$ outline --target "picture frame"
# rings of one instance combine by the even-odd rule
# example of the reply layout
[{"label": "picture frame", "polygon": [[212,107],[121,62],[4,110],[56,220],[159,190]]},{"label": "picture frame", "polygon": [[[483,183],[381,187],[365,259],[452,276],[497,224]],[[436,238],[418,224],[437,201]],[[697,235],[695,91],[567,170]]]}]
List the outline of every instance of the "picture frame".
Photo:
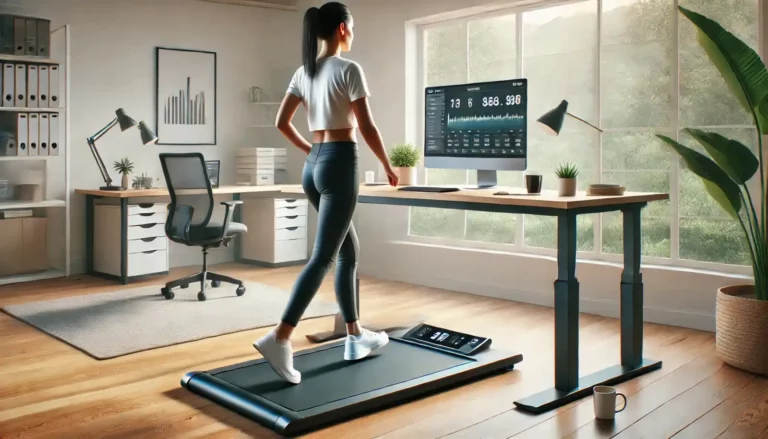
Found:
[{"label": "picture frame", "polygon": [[206,170],[209,180],[211,183],[212,188],[219,188],[220,166],[220,160],[207,160],[205,162]]},{"label": "picture frame", "polygon": [[217,145],[217,52],[161,47],[156,47],[155,132],[158,138],[156,145]]}]

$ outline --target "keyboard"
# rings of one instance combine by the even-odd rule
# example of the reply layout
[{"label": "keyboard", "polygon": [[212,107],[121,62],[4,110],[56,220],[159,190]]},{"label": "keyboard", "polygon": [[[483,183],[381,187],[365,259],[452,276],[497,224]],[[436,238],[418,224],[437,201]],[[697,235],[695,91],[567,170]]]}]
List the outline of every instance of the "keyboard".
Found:
[{"label": "keyboard", "polygon": [[450,187],[428,186],[405,186],[397,189],[402,191],[421,192],[443,193],[446,192],[455,192],[460,190],[456,187]]}]

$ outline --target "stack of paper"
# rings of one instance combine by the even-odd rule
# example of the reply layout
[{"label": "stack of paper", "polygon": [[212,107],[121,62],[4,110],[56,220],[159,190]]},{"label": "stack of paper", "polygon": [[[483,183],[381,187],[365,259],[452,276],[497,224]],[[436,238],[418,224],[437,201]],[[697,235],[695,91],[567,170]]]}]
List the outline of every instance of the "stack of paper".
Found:
[{"label": "stack of paper", "polygon": [[236,184],[241,185],[274,185],[276,181],[280,182],[281,178],[275,178],[276,174],[287,171],[287,150],[284,148],[240,148],[236,154]]}]

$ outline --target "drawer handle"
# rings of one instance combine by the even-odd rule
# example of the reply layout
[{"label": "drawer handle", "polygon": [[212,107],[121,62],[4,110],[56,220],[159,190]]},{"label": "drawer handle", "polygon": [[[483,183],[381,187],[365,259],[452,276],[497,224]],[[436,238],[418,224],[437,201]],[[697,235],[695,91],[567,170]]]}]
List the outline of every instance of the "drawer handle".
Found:
[{"label": "drawer handle", "polygon": [[146,242],[152,242],[159,238],[157,237],[153,237],[149,238],[145,238],[141,239],[141,241]]},{"label": "drawer handle", "polygon": [[152,254],[158,251],[159,250],[153,250],[149,251],[141,252],[144,254]]},{"label": "drawer handle", "polygon": [[292,216],[288,216],[284,217],[287,219],[291,219],[292,220],[298,218],[298,215],[294,215]]},{"label": "drawer handle", "polygon": [[138,227],[146,229],[154,227],[161,223],[153,223],[149,224],[139,225]]},{"label": "drawer handle", "polygon": [[298,227],[290,227],[286,228],[286,230],[293,231],[298,229]]},{"label": "drawer handle", "polygon": [[286,203],[293,203],[297,202],[297,199],[284,199],[283,201]]},{"label": "drawer handle", "polygon": [[142,208],[150,208],[154,206],[154,203],[141,203],[137,205]]},{"label": "drawer handle", "polygon": [[298,207],[296,206],[286,206],[285,209],[291,209],[289,210],[295,209]]},{"label": "drawer handle", "polygon": [[138,215],[145,217],[149,217],[154,215],[154,213],[141,213]]}]

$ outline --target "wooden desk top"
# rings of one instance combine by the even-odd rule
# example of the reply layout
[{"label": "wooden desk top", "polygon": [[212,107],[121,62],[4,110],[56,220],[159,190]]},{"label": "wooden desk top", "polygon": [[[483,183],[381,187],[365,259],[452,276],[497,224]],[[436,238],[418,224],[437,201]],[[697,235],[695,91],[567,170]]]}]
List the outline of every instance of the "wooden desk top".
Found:
[{"label": "wooden desk top", "polygon": [[[401,191],[389,186],[371,186],[361,185],[359,193],[360,197],[375,197],[456,202],[537,207],[559,209],[567,209],[648,202],[668,199],[670,195],[662,193],[650,193],[628,192],[620,196],[589,196],[582,192],[572,197],[559,197],[556,191],[544,191],[539,195],[525,195],[525,188],[498,187],[490,189],[470,190],[461,190],[457,192],[436,193]],[[301,186],[295,185],[283,189],[281,193],[298,195],[303,193]],[[492,194],[499,191],[505,191],[517,195],[501,196]]]},{"label": "wooden desk top", "polygon": [[[169,196],[168,188],[158,188],[154,189],[131,189],[119,191],[107,191],[87,189],[75,189],[76,194],[89,195],[110,198],[129,198],[152,197],[160,197]],[[213,189],[214,195],[235,194],[279,192],[283,189],[293,187],[293,185],[243,186],[223,186]],[[202,193],[204,191],[193,191]]]}]

